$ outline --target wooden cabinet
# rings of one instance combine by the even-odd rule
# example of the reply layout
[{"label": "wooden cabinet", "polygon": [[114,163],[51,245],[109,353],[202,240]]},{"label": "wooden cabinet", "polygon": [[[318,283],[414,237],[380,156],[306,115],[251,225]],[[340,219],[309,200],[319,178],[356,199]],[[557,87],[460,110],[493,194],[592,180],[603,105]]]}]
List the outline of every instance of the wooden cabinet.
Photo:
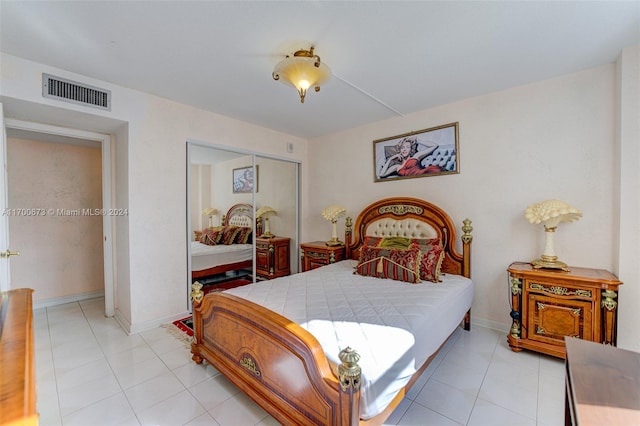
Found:
[{"label": "wooden cabinet", "polygon": [[32,296],[33,290],[24,288],[11,290],[0,293],[0,425],[18,425],[23,426],[38,425],[38,417],[36,399],[36,380],[32,304]]},{"label": "wooden cabinet", "polygon": [[290,238],[280,237],[275,237],[271,238],[256,238],[256,274],[258,278],[266,279],[270,279],[283,276],[290,275]]},{"label": "wooden cabinet", "polygon": [[344,245],[336,246],[327,246],[324,241],[315,241],[313,242],[301,244],[300,249],[301,247],[302,272],[314,269],[326,265],[340,261],[345,259],[345,249]]},{"label": "wooden cabinet", "polygon": [[508,340],[511,349],[517,352],[523,349],[529,349],[565,359],[566,352],[564,341],[565,336],[616,346],[617,304],[618,286],[623,284],[613,274],[605,270],[587,268],[571,267],[569,272],[559,270],[535,269],[528,263],[515,262],[508,269],[512,309],[511,313],[512,324]]}]

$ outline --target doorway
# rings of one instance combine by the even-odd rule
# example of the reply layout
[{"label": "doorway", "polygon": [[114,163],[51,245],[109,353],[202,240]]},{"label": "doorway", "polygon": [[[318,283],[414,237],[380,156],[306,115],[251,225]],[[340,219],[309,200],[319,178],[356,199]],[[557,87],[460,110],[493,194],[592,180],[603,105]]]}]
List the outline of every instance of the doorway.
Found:
[{"label": "doorway", "polygon": [[[12,287],[29,286],[44,296],[37,298],[34,294],[34,307],[44,307],[105,295],[105,316],[113,316],[115,310],[114,301],[113,262],[111,229],[113,217],[109,214],[111,191],[111,139],[109,135],[35,123],[6,119],[5,123],[9,153],[13,144],[17,159],[42,170],[32,170],[33,176],[26,170],[21,170],[12,178],[11,164],[8,165],[9,175],[7,189],[11,200],[12,189],[19,189],[29,202],[21,204],[19,196],[9,208],[31,208],[23,213],[31,213],[33,217],[16,217],[11,228],[13,232],[12,246],[23,252],[12,269]],[[41,240],[34,244],[34,236],[22,242],[25,248],[18,247],[19,241],[35,230],[24,227],[30,223],[43,234]],[[25,161],[24,156],[34,152],[46,157]],[[19,275],[23,280],[15,280],[14,275]],[[60,288],[52,291],[52,285]],[[15,216],[23,214],[16,210]]]}]

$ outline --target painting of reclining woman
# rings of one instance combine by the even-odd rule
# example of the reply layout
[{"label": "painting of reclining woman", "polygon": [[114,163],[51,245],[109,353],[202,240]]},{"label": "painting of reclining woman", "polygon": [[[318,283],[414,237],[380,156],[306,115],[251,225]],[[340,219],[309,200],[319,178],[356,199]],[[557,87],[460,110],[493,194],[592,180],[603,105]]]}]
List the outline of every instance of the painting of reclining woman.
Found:
[{"label": "painting of reclining woman", "polygon": [[441,126],[374,141],[374,178],[376,182],[389,180],[459,173],[458,162],[458,123],[452,123]]}]

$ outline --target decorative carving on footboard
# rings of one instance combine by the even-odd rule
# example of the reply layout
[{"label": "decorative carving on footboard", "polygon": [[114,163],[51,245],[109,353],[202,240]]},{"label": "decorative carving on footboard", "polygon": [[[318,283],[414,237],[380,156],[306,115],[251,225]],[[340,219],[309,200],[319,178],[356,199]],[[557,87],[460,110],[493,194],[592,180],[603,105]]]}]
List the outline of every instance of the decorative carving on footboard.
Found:
[{"label": "decorative carving on footboard", "polygon": [[314,424],[345,426],[359,424],[359,400],[360,368],[357,363],[359,355],[348,347],[339,354],[342,364],[338,365],[339,377],[336,376],[316,339],[300,326],[265,308],[241,298],[223,292],[211,293],[199,299],[200,290],[195,285],[192,293],[194,334],[196,341],[192,346],[193,359],[197,364],[206,360],[266,411],[283,424],[309,425]]}]

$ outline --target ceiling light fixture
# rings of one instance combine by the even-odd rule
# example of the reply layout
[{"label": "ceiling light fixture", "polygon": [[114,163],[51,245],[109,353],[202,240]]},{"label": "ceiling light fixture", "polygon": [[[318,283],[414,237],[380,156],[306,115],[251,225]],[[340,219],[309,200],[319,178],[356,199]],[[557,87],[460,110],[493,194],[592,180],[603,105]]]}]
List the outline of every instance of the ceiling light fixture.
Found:
[{"label": "ceiling light fixture", "polygon": [[298,50],[292,56],[288,55],[276,65],[272,73],[273,79],[294,86],[299,94],[301,102],[303,104],[308,88],[313,87],[317,93],[320,89],[320,85],[327,81],[331,75],[331,71],[328,66],[321,62],[320,56],[314,54],[314,48],[312,45],[309,50]]}]

